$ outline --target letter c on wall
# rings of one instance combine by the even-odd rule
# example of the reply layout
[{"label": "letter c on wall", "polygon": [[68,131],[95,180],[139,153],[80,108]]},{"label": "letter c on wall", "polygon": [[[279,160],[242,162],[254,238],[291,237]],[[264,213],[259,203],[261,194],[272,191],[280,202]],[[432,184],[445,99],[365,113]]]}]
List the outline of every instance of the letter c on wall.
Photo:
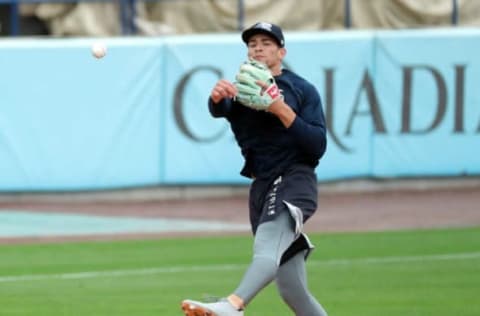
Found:
[{"label": "letter c on wall", "polygon": [[[182,133],[187,137],[192,140],[196,142],[213,142],[221,137],[225,133],[228,128],[226,125],[217,132],[210,136],[204,136],[196,134],[190,129],[187,123],[186,118],[184,112],[184,95],[187,84],[192,77],[194,75],[199,72],[206,71],[212,72],[217,75],[218,78],[221,78],[223,74],[221,70],[212,66],[198,66],[193,68],[184,75],[181,78],[175,89],[173,105],[174,109],[174,114],[175,122]],[[207,95],[204,100],[199,101],[207,108]]]}]

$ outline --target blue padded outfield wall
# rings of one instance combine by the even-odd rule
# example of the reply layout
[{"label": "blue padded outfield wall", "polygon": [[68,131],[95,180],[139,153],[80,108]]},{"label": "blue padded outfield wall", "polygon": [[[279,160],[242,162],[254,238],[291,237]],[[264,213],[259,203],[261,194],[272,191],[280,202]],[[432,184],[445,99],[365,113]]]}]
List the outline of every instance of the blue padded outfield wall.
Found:
[{"label": "blue padded outfield wall", "polygon": [[[243,184],[249,182],[238,175],[243,162],[226,121],[209,117],[206,102],[211,88],[220,77],[233,80],[239,65],[245,58],[245,49],[239,34],[207,35],[152,38],[107,38],[108,55],[99,61],[90,55],[90,46],[95,39],[0,39],[0,191],[83,190],[117,188],[151,185],[197,184]],[[480,175],[480,29],[437,29],[417,31],[370,31],[286,33],[288,54],[284,64],[314,83],[322,96],[328,123],[329,137],[328,150],[317,171],[319,181],[369,177],[408,177]]]}]

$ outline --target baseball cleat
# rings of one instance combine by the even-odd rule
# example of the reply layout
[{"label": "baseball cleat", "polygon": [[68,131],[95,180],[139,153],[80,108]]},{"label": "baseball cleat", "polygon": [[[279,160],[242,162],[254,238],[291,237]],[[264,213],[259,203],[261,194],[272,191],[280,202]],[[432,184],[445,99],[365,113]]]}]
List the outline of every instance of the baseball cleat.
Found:
[{"label": "baseball cleat", "polygon": [[186,316],[242,316],[244,315],[243,311],[239,311],[234,308],[226,299],[224,299],[214,303],[204,303],[196,301],[190,300],[184,300],[181,305],[181,307],[185,315]]}]

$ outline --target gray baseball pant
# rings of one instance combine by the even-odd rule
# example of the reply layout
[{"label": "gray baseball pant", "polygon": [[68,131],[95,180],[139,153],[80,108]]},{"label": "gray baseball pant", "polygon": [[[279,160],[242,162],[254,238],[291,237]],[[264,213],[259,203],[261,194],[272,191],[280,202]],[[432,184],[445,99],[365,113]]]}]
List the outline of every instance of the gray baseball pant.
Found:
[{"label": "gray baseball pant", "polygon": [[298,253],[289,260],[280,266],[280,262],[282,255],[294,241],[296,237],[294,230],[295,224],[293,218],[286,212],[282,212],[274,220],[262,223],[258,228],[255,237],[253,259],[240,284],[233,293],[243,299],[246,306],[266,285],[275,280],[279,292],[282,298],[297,316],[328,316],[323,308],[308,290],[305,264],[304,251]]}]

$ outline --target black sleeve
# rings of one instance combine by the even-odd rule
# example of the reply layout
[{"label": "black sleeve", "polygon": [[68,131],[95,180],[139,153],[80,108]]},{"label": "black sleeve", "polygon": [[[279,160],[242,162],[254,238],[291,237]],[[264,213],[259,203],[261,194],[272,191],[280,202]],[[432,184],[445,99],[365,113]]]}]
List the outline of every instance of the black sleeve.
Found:
[{"label": "black sleeve", "polygon": [[214,103],[212,99],[210,97],[208,100],[208,105],[210,113],[213,117],[227,117],[229,114],[231,110],[232,106],[232,99],[224,99],[222,100],[218,103]]},{"label": "black sleeve", "polygon": [[296,117],[289,129],[295,136],[301,148],[306,152],[316,157],[321,158],[325,152],[327,143],[326,136],[326,125],[320,97],[315,87],[308,85],[304,92],[304,102],[301,110]]}]

